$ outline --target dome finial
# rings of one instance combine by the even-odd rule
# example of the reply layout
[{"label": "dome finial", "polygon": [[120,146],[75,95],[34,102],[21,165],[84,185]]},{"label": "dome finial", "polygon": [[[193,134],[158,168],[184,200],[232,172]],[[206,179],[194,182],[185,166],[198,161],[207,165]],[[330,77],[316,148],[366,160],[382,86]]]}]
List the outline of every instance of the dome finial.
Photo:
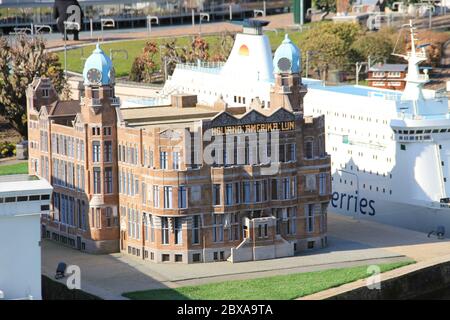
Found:
[{"label": "dome finial", "polygon": [[286,33],[284,38],[283,43],[291,43],[292,42],[290,38],[288,33]]},{"label": "dome finial", "polygon": [[280,45],[275,52],[274,57],[273,63],[274,67],[274,73],[300,73],[300,62],[301,54],[299,49],[291,40],[287,32],[284,39]]}]

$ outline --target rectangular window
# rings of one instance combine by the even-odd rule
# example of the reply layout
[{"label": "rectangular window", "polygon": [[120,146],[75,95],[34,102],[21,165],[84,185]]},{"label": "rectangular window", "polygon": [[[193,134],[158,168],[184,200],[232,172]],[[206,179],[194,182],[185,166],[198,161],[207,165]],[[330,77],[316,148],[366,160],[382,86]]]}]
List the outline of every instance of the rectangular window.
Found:
[{"label": "rectangular window", "polygon": [[164,208],[169,209],[173,208],[172,203],[172,187],[170,186],[165,186],[164,189]]},{"label": "rectangular window", "polygon": [[152,167],[154,166],[154,161],[153,152],[151,149],[149,152],[149,166]]},{"label": "rectangular window", "polygon": [[101,228],[101,210],[100,208],[96,208],[95,221],[95,227],[97,228]]},{"label": "rectangular window", "polygon": [[319,176],[319,191],[320,195],[325,195],[327,191],[327,174],[325,173],[320,173]]},{"label": "rectangular window", "polygon": [[241,183],[237,182],[234,185],[234,199],[236,204],[240,204],[241,202],[241,194],[240,189],[241,191],[240,184]]},{"label": "rectangular window", "polygon": [[222,242],[223,240],[223,233],[224,229],[223,222],[223,214],[213,214],[213,242]]},{"label": "rectangular window", "polygon": [[107,167],[104,172],[105,188],[105,193],[108,194],[113,193],[113,176],[112,169],[111,167]]},{"label": "rectangular window", "polygon": [[240,235],[239,214],[237,213],[231,213],[230,216],[230,228],[228,234],[228,239],[231,241],[235,241],[240,240]]},{"label": "rectangular window", "polygon": [[104,127],[103,130],[103,135],[106,136],[110,136],[112,131],[112,128],[110,127]]},{"label": "rectangular window", "polygon": [[106,210],[105,216],[106,220],[106,227],[112,227],[112,220],[113,216],[112,213],[112,209],[111,207],[107,207]]},{"label": "rectangular window", "polygon": [[145,205],[146,205],[147,199],[147,192],[146,185],[143,181],[142,183],[141,188],[141,194],[142,204]]},{"label": "rectangular window", "polygon": [[168,161],[167,152],[163,151],[161,152],[160,153],[160,168],[163,169],[168,169]]},{"label": "rectangular window", "polygon": [[93,184],[94,194],[100,194],[101,192],[101,173],[100,168],[96,168],[98,167],[94,168],[93,169]]},{"label": "rectangular window", "polygon": [[213,184],[213,205],[220,205],[221,203],[221,188],[220,184]]},{"label": "rectangular window", "polygon": [[187,188],[184,186],[179,186],[178,193],[178,207],[181,208],[187,208]]},{"label": "rectangular window", "polygon": [[140,239],[141,225],[141,219],[140,212],[138,211],[136,211],[135,220],[135,228],[136,239]]},{"label": "rectangular window", "polygon": [[250,186],[250,182],[243,182],[243,203],[250,203],[251,199]]},{"label": "rectangular window", "polygon": [[153,186],[153,207],[158,208],[159,208],[159,197],[160,199],[159,192],[159,186]]},{"label": "rectangular window", "polygon": [[278,200],[278,180],[276,179],[272,179],[271,182],[271,199],[274,200]]},{"label": "rectangular window", "polygon": [[100,142],[98,141],[94,141],[92,142],[93,158],[93,162],[100,162],[100,155],[101,149]]},{"label": "rectangular window", "polygon": [[288,178],[284,178],[282,179],[283,185],[283,200],[289,199],[291,194],[290,187],[290,179]]},{"label": "rectangular window", "polygon": [[261,181],[255,181],[254,184],[254,198],[256,203],[258,203],[262,201],[262,193],[261,195],[262,190],[261,185]]},{"label": "rectangular window", "polygon": [[104,162],[112,162],[112,142],[110,141],[105,141],[104,144]]},{"label": "rectangular window", "polygon": [[295,144],[291,143],[286,145],[286,160],[287,162],[291,161],[295,161],[296,160],[295,149]]},{"label": "rectangular window", "polygon": [[177,217],[178,218],[174,218],[174,226],[175,240],[175,244],[182,244],[182,222],[181,218]]},{"label": "rectangular window", "polygon": [[306,219],[306,224],[307,232],[311,232],[310,233],[314,231],[314,205],[312,204],[307,204],[305,207],[306,215],[307,221]]},{"label": "rectangular window", "polygon": [[286,161],[285,154],[285,145],[281,144],[279,146],[279,162],[284,162]]},{"label": "rectangular window", "polygon": [[199,236],[200,230],[200,216],[198,215],[196,215],[192,217],[192,244],[198,244],[200,235]]},{"label": "rectangular window", "polygon": [[263,180],[262,183],[262,197],[264,202],[268,201],[268,195],[267,180]]},{"label": "rectangular window", "polygon": [[312,139],[308,139],[307,141],[306,139],[304,146],[305,158],[308,159],[312,159],[313,157],[313,143]]},{"label": "rectangular window", "polygon": [[166,217],[161,217],[161,221],[162,237],[162,244],[169,244],[169,229],[168,218]]},{"label": "rectangular window", "polygon": [[179,170],[180,168],[180,153],[178,152],[173,152],[173,161],[172,166],[174,170]]},{"label": "rectangular window", "polygon": [[228,183],[227,182],[225,192],[226,190],[225,199],[226,200],[225,203],[227,205],[232,205],[233,203],[233,185],[232,183]]}]

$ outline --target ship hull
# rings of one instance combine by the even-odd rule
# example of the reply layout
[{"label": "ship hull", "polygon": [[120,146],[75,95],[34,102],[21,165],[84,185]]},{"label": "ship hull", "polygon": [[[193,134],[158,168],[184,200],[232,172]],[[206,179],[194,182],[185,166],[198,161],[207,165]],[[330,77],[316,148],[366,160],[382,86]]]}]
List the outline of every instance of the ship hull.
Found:
[{"label": "ship hull", "polygon": [[367,194],[361,194],[360,199],[367,199],[367,203],[371,202],[372,206],[368,205],[362,210],[359,205],[355,211],[355,205],[347,206],[345,200],[343,205],[341,205],[340,197],[345,191],[333,186],[333,199],[330,203],[329,207],[329,211],[351,217],[357,219],[372,221],[426,233],[428,234],[432,231],[436,231],[438,226],[444,226],[447,235],[450,230],[450,208],[438,208],[398,202],[374,197]]}]

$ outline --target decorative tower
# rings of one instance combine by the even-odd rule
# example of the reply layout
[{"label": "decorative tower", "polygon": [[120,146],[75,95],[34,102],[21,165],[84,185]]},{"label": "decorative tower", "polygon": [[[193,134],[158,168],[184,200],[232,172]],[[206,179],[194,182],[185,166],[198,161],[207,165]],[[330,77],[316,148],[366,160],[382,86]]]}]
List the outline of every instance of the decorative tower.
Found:
[{"label": "decorative tower", "polygon": [[270,109],[275,110],[281,107],[285,108],[290,111],[299,112],[303,113],[303,98],[307,91],[305,86],[302,85],[300,71],[301,73],[300,60],[301,57],[299,48],[293,44],[287,34],[286,35],[282,43],[277,49],[275,53],[273,62],[275,83],[271,90],[270,97]]},{"label": "decorative tower", "polygon": [[86,61],[83,72],[84,84],[84,94],[81,100],[81,117],[86,129],[85,137],[87,168],[86,173],[88,182],[86,191],[89,202],[89,212],[91,224],[91,237],[100,247],[109,247],[104,251],[118,251],[119,228],[118,221],[118,191],[117,136],[117,118],[115,108],[120,106],[119,99],[115,97],[114,87],[115,83],[115,72],[111,60],[101,49],[98,43],[96,48]]}]

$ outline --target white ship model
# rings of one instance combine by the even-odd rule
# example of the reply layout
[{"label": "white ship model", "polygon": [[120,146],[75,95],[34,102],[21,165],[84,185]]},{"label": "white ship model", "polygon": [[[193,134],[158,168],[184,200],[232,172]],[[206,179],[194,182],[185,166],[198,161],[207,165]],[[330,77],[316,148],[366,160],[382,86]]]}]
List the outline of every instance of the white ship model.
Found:
[{"label": "white ship model", "polygon": [[[438,91],[423,89],[429,77],[419,72],[419,64],[426,60],[425,48],[416,46],[415,29],[410,22],[411,42],[411,51],[403,57],[408,61],[407,83],[404,92],[361,86],[327,86],[321,81],[310,79],[301,80],[308,90],[304,99],[304,115],[325,115],[326,127],[326,150],[332,156],[333,194],[329,209],[335,212],[425,232],[450,230],[450,123],[447,96]],[[231,54],[225,64],[206,64],[178,65],[166,84],[160,96],[155,101],[160,104],[165,98],[169,104],[169,95],[174,92],[196,94],[200,104],[212,106],[220,98],[231,107],[250,107],[251,101],[258,97],[264,109],[270,101],[270,90],[274,83],[274,62],[268,38],[262,32],[263,23],[252,21],[244,25],[244,32],[237,35]],[[282,46],[294,46],[287,36]]]},{"label": "white ship model", "polygon": [[331,204],[332,210],[359,218],[371,219],[385,223],[429,233],[433,231],[440,233],[450,229],[450,121],[446,93],[424,89],[424,84],[428,82],[428,75],[419,73],[419,64],[426,60],[425,47],[416,47],[415,29],[410,21],[409,27],[411,35],[411,51],[402,57],[408,61],[408,70],[405,90],[401,92],[358,86],[323,87],[319,84],[308,83],[308,93],[305,97],[305,114],[324,114],[326,118],[327,151],[332,156],[333,194]]}]

